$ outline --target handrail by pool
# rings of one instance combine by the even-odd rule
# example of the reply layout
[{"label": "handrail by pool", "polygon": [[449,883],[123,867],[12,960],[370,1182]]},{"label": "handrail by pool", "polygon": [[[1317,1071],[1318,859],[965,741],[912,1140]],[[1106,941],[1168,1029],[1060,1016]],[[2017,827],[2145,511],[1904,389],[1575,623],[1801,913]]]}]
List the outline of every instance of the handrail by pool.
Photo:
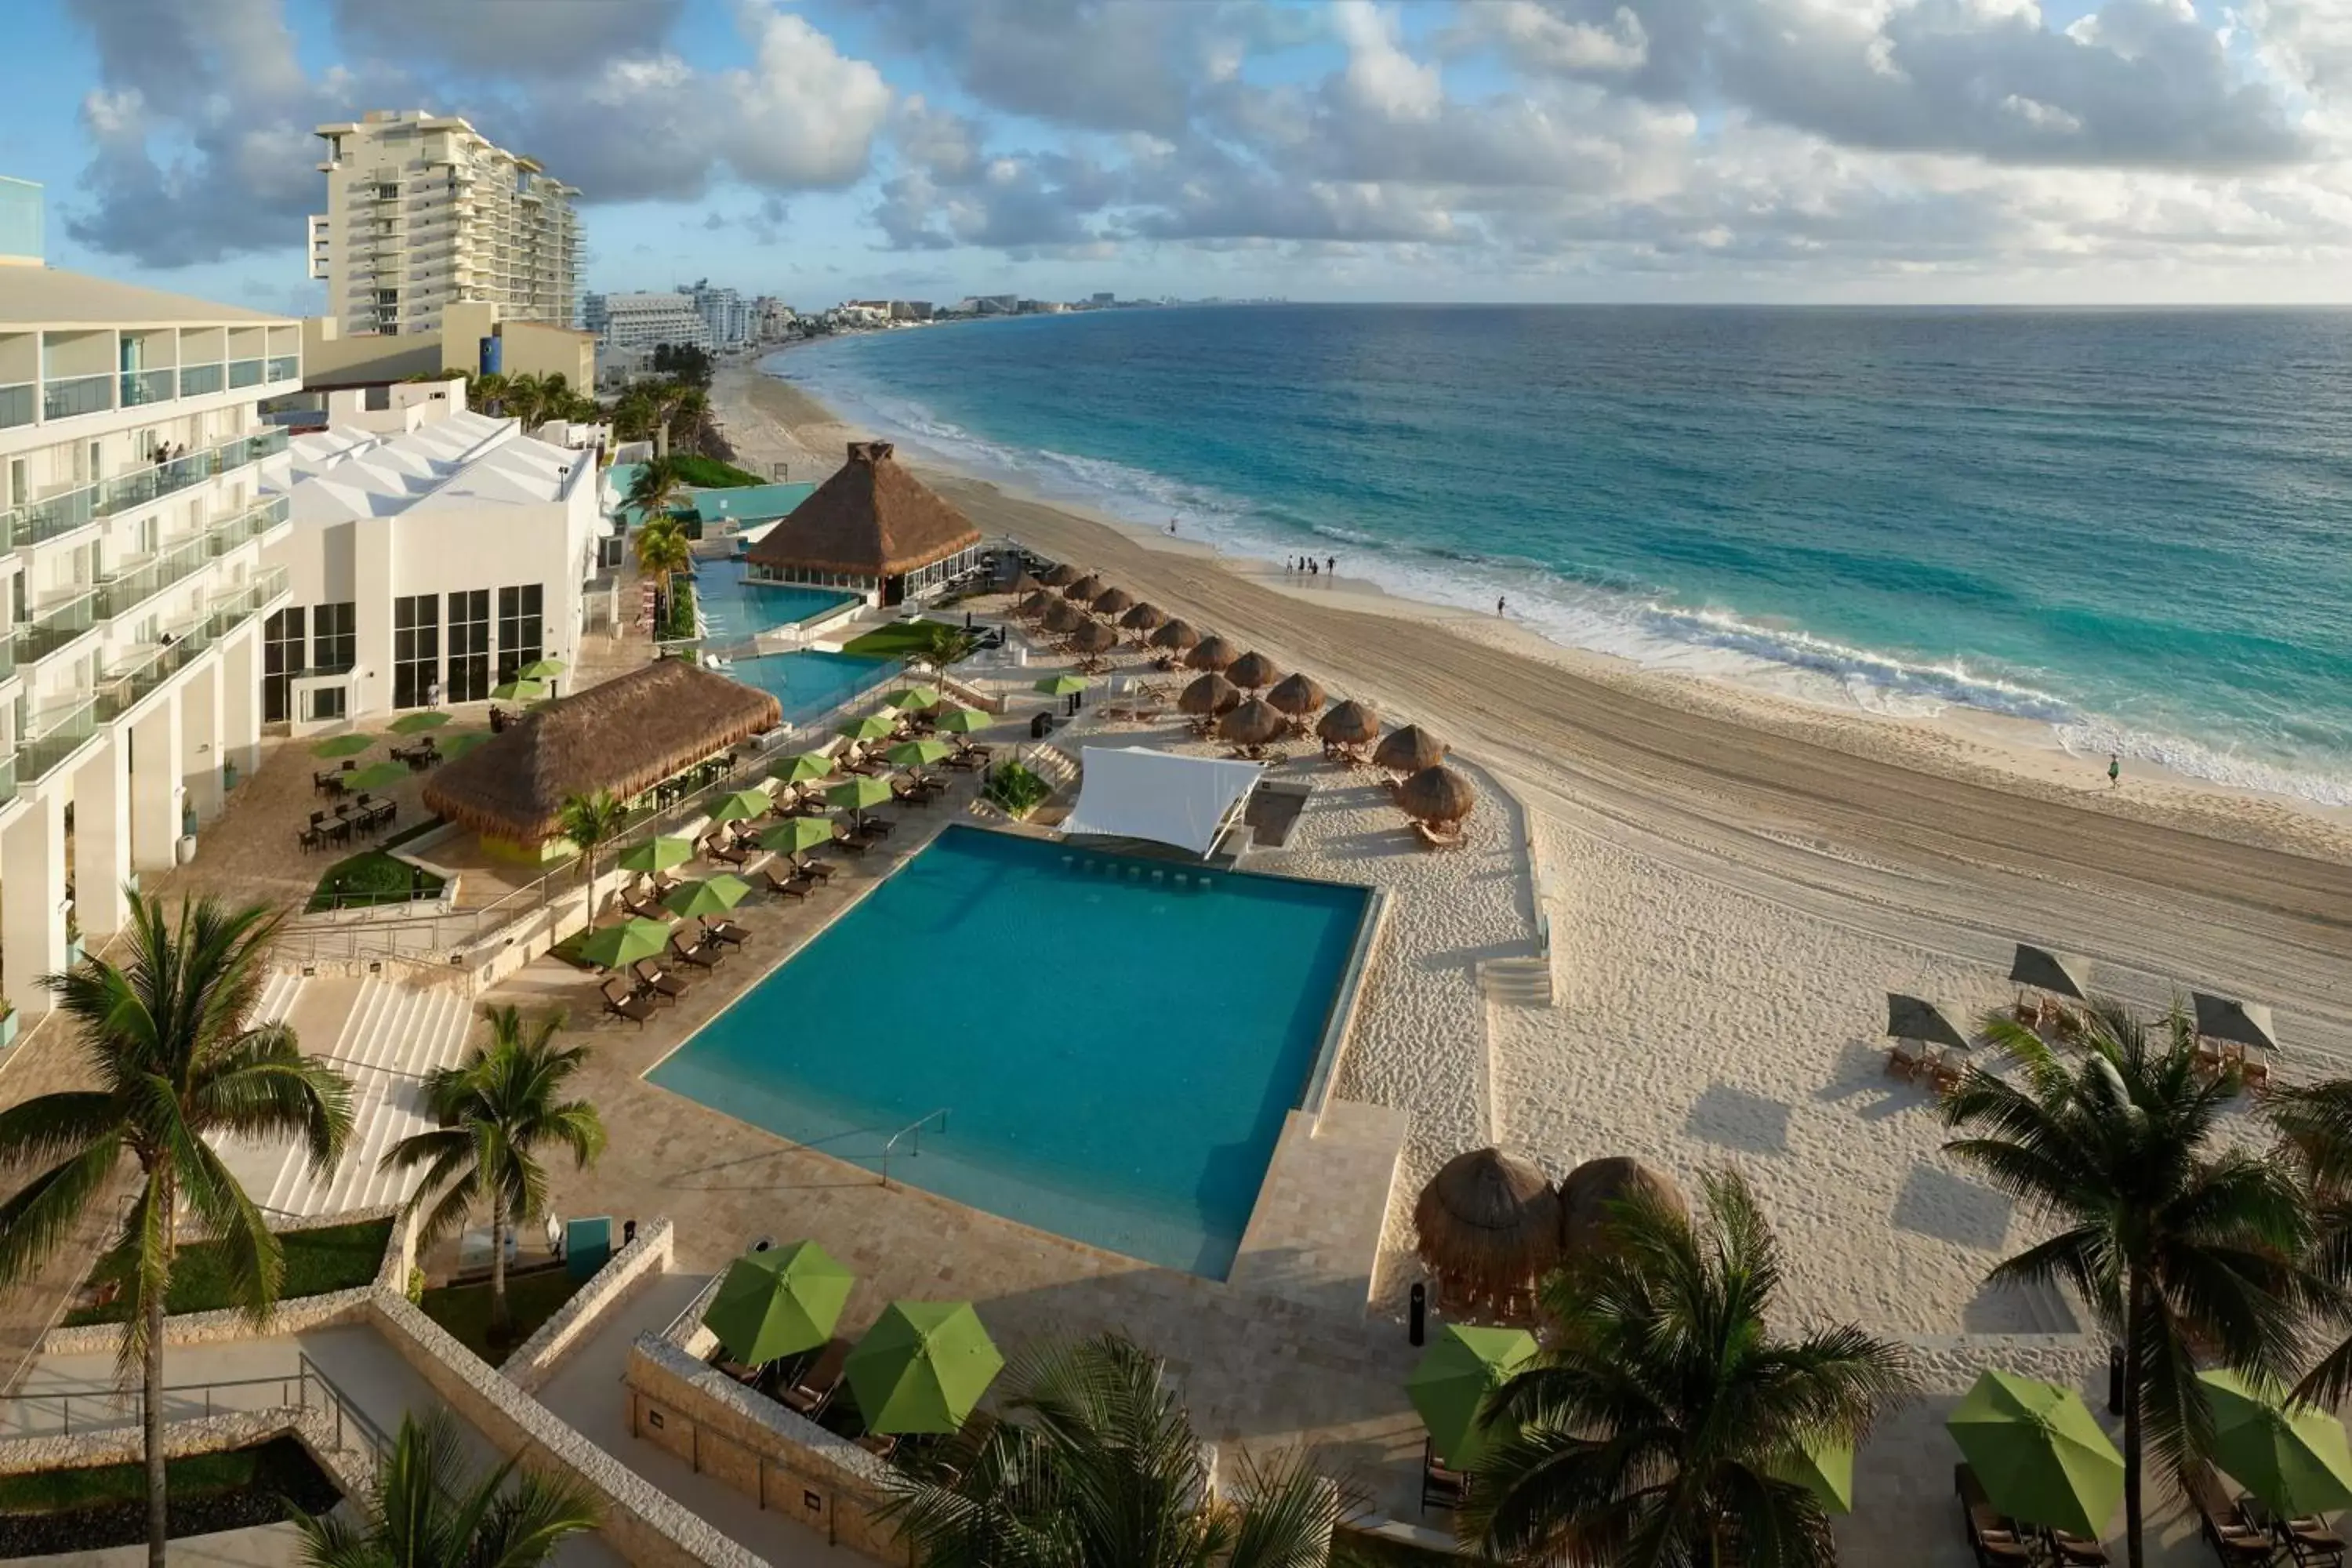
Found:
[{"label": "handrail by pool", "polygon": [[945,1133],[950,1108],[943,1107],[928,1113],[894,1133],[883,1145],[879,1158],[882,1184],[887,1187],[889,1184],[889,1161],[893,1150],[900,1139],[913,1136],[912,1155],[919,1156],[919,1132],[922,1128],[936,1120],[941,1133]]}]

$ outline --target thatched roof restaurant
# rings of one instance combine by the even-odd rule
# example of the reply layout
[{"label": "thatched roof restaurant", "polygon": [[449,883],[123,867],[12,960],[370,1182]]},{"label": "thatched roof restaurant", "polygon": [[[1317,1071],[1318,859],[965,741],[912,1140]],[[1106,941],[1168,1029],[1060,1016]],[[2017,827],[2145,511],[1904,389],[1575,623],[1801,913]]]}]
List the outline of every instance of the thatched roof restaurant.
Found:
[{"label": "thatched roof restaurant", "polygon": [[845,463],[751,548],[746,555],[748,575],[755,581],[835,587],[876,595],[882,605],[896,605],[968,572],[980,563],[982,538],[977,529],[961,512],[897,463],[891,442],[849,442]]},{"label": "thatched roof restaurant", "polygon": [[560,837],[560,816],[566,798],[608,790],[625,801],[782,721],[776,697],[678,659],[665,659],[530,711],[483,744],[434,771],[423,789],[427,808],[496,842],[534,852]]}]

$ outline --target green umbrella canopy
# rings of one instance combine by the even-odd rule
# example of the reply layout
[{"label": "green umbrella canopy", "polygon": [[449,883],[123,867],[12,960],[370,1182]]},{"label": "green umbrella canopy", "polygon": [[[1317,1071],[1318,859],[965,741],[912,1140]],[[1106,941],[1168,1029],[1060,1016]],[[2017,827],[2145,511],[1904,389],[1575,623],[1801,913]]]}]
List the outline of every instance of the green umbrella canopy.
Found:
[{"label": "green umbrella canopy", "polygon": [[794,856],[833,840],[835,833],[834,820],[820,816],[799,816],[783,820],[761,834],[758,841],[761,847],[773,854]]},{"label": "green umbrella canopy", "polygon": [[1769,1466],[1773,1477],[1807,1488],[1832,1512],[1845,1514],[1853,1511],[1854,1452],[1851,1442],[1814,1438],[1801,1443],[1797,1448]]},{"label": "green umbrella canopy", "polygon": [[496,700],[529,703],[547,697],[547,688],[542,681],[526,679],[520,679],[494,686],[490,695]]},{"label": "green umbrella canopy", "polygon": [[1035,682],[1035,689],[1049,696],[1066,696],[1084,690],[1087,683],[1083,678],[1074,675],[1065,674],[1042,678]]},{"label": "green umbrella canopy", "polygon": [[2237,1373],[2214,1369],[2198,1374],[2215,1424],[2212,1459],[2278,1516],[2298,1518],[2352,1506],[2352,1458],[2343,1423],[2322,1409],[2288,1401],[2285,1391],[2274,1385],[2252,1384]]},{"label": "green umbrella canopy", "polygon": [[452,761],[488,742],[491,737],[485,732],[469,731],[453,735],[439,743],[439,749],[445,760]]},{"label": "green umbrella canopy", "polygon": [[888,705],[903,710],[926,710],[939,706],[943,699],[938,689],[926,685],[918,685],[902,689],[887,700]]},{"label": "green umbrella canopy", "polygon": [[847,809],[860,811],[888,803],[893,796],[888,783],[882,779],[860,776],[851,778],[826,790],[824,798],[832,805]]},{"label": "green umbrella canopy", "polygon": [[444,710],[427,710],[410,713],[396,721],[389,727],[392,732],[405,735],[437,728],[450,721],[452,715]]},{"label": "green umbrella canopy", "polygon": [[852,721],[841,726],[838,732],[849,739],[862,742],[882,740],[896,732],[896,724],[890,720],[877,714]]},{"label": "green umbrella canopy", "polygon": [[823,1346],[828,1340],[852,1289],[854,1276],[814,1241],[802,1241],[779,1248],[748,1254],[732,1262],[703,1320],[735,1361],[755,1366]]},{"label": "green umbrella canopy", "polygon": [[1407,1381],[1407,1393],[1429,1432],[1436,1456],[1457,1471],[1474,1463],[1485,1445],[1478,1428],[1478,1416],[1486,1396],[1535,1356],[1538,1347],[1533,1336],[1520,1329],[1465,1326],[1449,1323],[1426,1351]]},{"label": "green umbrella canopy", "polygon": [[977,732],[985,729],[993,721],[991,716],[975,709],[953,708],[940,715],[936,722],[936,728],[946,732],[967,734]]},{"label": "green umbrella canopy", "polygon": [[2053,1527],[2093,1538],[2102,1535],[2121,1498],[2124,1481],[2122,1458],[2076,1394],[2049,1384],[1989,1369],[1947,1420],[1948,1429],[1980,1479],[1992,1506],[2023,1522]]},{"label": "green umbrella canopy", "polygon": [[686,838],[675,836],[656,837],[631,847],[618,856],[616,863],[623,869],[649,873],[669,869],[695,858],[696,851],[691,842]]},{"label": "green umbrella canopy", "polygon": [[908,741],[890,747],[885,754],[887,761],[901,768],[913,768],[939,763],[951,753],[951,748],[946,743],[934,739],[923,738]]},{"label": "green umbrella canopy", "polygon": [[673,889],[663,900],[664,907],[681,916],[708,916],[724,913],[742,901],[751,892],[749,885],[732,874],[721,873],[706,879],[687,882]]},{"label": "green umbrella canopy", "polygon": [[348,733],[329,738],[315,744],[310,749],[311,754],[318,757],[332,759],[352,756],[366,750],[374,743],[375,736],[356,733]]},{"label": "green umbrella canopy", "polygon": [[567,667],[562,659],[551,658],[544,658],[525,665],[517,672],[520,679],[535,681],[551,679],[564,675]]},{"label": "green umbrella canopy", "polygon": [[836,764],[831,757],[816,752],[803,752],[786,758],[771,768],[770,776],[782,783],[791,784],[807,783],[829,776],[836,771]]},{"label": "green umbrella canopy", "polygon": [[666,950],[671,934],[667,927],[653,920],[633,917],[623,923],[593,931],[580,944],[579,953],[585,962],[608,970],[618,970],[645,958],[654,957]]},{"label": "green umbrella canopy", "polygon": [[960,1429],[1004,1363],[969,1302],[902,1301],[891,1303],[846,1358],[845,1372],[868,1431],[884,1434],[927,1433],[952,1434]]},{"label": "green umbrella canopy", "polygon": [[754,789],[730,792],[712,804],[709,814],[711,822],[719,823],[758,818],[772,808],[774,802],[765,792]]},{"label": "green umbrella canopy", "polygon": [[371,790],[388,787],[407,778],[411,771],[406,763],[396,762],[381,762],[357,770],[344,776],[343,782],[346,788]]}]

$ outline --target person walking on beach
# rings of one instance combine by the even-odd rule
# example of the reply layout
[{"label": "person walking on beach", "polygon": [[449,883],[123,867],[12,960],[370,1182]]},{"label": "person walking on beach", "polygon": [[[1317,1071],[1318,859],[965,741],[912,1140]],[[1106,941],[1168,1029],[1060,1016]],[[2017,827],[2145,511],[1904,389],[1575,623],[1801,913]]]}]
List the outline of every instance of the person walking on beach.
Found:
[{"label": "person walking on beach", "polygon": [[1336,556],[1326,558],[1326,570],[1328,574],[1336,575]]},{"label": "person walking on beach", "polygon": [[2119,785],[2119,758],[2117,754],[2111,753],[2107,769],[2107,773],[2111,789]]},{"label": "person walking on beach", "polygon": [[1498,595],[1496,605],[1496,613],[1499,617],[1506,614],[1506,599]]}]

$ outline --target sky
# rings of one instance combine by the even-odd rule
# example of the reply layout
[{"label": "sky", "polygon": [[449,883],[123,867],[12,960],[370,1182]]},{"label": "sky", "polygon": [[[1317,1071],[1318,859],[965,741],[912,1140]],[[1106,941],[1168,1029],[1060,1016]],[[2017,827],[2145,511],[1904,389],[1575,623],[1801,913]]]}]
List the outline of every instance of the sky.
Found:
[{"label": "sky", "polygon": [[325,206],[314,127],[389,107],[451,112],[583,191],[588,288],[625,290],[709,279],[808,308],[857,297],[1284,296],[1294,300],[2078,304],[2346,302],[2352,289],[2352,0],[12,0],[0,81],[0,172],[47,184],[51,264],[227,300],[315,313],[322,297],[304,273],[305,215]]}]

